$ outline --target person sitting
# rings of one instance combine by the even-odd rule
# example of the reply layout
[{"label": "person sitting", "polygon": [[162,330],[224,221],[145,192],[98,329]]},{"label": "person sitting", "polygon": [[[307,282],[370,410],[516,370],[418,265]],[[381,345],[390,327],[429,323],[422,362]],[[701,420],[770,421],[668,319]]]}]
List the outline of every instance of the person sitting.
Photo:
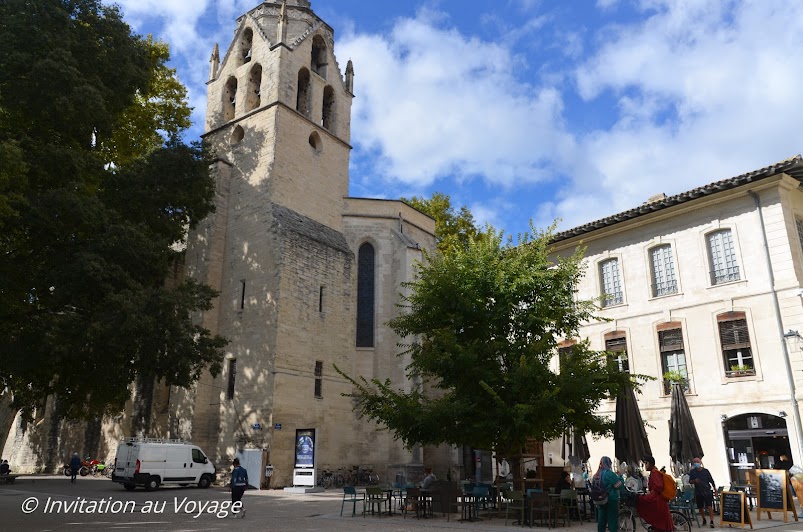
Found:
[{"label": "person sitting", "polygon": [[655,459],[651,456],[645,456],[642,461],[646,470],[650,472],[648,483],[648,487],[649,493],[638,498],[637,510],[642,519],[649,524],[654,532],[670,532],[674,530],[674,526],[670,512],[668,502],[661,494],[663,488],[664,476],[655,466]]},{"label": "person sitting", "polygon": [[570,473],[567,471],[562,471],[559,479],[556,484],[555,489],[555,493],[560,494],[562,490],[567,489],[573,489],[570,479]]},{"label": "person sitting", "polygon": [[437,479],[433,472],[431,467],[426,467],[424,470],[425,476],[420,485],[421,489],[430,489],[432,485]]},{"label": "person sitting", "polygon": [[7,460],[3,460],[1,465],[0,463],[0,475],[6,476],[5,475],[10,475],[10,465],[9,465]]}]

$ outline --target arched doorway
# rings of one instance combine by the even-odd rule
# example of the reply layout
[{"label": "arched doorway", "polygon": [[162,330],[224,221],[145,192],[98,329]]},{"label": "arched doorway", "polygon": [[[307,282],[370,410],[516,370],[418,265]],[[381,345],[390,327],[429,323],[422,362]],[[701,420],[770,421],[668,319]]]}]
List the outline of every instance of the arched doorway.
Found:
[{"label": "arched doorway", "polygon": [[[723,423],[724,427],[731,483],[737,485],[745,485],[749,483],[753,472],[757,469],[776,469],[791,466],[791,450],[788,437],[787,426],[785,418],[769,414],[757,413],[748,413],[729,418]],[[780,456],[788,457],[785,464],[781,464]]]}]

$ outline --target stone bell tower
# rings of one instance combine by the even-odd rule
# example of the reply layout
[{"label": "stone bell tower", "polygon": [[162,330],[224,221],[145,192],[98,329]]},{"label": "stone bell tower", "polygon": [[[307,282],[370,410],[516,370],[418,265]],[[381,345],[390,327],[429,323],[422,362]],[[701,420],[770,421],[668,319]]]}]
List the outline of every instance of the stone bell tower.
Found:
[{"label": "stone bell tower", "polygon": [[[324,388],[321,383],[335,363],[348,368],[354,340],[353,254],[343,233],[343,209],[347,194],[353,69],[342,72],[333,53],[333,30],[313,13],[307,0],[265,2],[238,18],[234,38],[222,56],[216,44],[210,60],[205,141],[215,155],[216,211],[189,235],[186,262],[187,273],[221,292],[214,307],[198,318],[205,327],[230,339],[221,376],[205,375],[192,392],[174,391],[170,406],[170,435],[194,440],[217,461],[229,460],[240,449],[288,449],[286,460],[292,459],[294,428],[315,428],[326,433],[328,419],[353,419],[350,403],[339,395],[350,390],[343,382]],[[288,472],[279,462],[275,482]],[[335,453],[337,441],[331,434],[329,447]]]}]

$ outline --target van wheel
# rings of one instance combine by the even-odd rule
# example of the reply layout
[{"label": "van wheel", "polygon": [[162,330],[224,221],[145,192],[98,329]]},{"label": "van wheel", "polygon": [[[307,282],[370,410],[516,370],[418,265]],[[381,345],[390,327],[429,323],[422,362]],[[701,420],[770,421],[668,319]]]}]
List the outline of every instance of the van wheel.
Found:
[{"label": "van wheel", "polygon": [[209,476],[207,475],[203,475],[200,479],[198,485],[199,488],[204,489],[208,488],[211,484],[211,480]]},{"label": "van wheel", "polygon": [[160,480],[158,476],[150,476],[147,481],[145,485],[146,491],[154,491],[158,489],[160,484]]},{"label": "van wheel", "polygon": [[133,491],[136,487],[136,485],[132,483],[126,483],[122,486],[128,491]]}]

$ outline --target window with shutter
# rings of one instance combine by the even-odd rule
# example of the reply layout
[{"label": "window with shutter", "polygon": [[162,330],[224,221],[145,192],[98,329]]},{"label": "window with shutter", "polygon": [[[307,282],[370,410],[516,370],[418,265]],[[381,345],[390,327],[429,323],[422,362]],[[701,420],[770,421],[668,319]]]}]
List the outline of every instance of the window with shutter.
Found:
[{"label": "window with shutter", "polygon": [[709,260],[711,269],[710,274],[711,284],[713,285],[740,280],[740,272],[736,257],[731,230],[727,229],[712,233],[707,236],[709,255]]},{"label": "window with shutter", "polygon": [[322,361],[316,361],[314,373],[315,377],[314,390],[314,396],[317,398],[322,398]]},{"label": "window with shutter", "polygon": [[618,263],[618,259],[610,259],[600,263],[600,270],[602,305],[604,307],[623,304],[623,294],[620,273]]},{"label": "window with shutter", "polygon": [[678,289],[676,280],[671,245],[663,245],[655,247],[650,250],[650,255],[652,266],[652,277],[653,279],[652,292],[653,297],[668,295],[677,293]]},{"label": "window with shutter", "polygon": [[626,340],[625,335],[620,337],[612,338],[607,338],[605,341],[605,350],[609,353],[608,357],[611,362],[615,362],[621,372],[629,372],[629,364]]},{"label": "window with shutter", "polygon": [[[687,366],[686,364],[682,328],[676,328],[674,329],[662,330],[658,332],[659,348],[661,355],[663,373],[672,372],[678,372],[684,379],[683,386],[685,391],[689,391]],[[664,393],[668,395],[671,391],[671,383],[663,379]]]},{"label": "window with shutter", "polygon": [[726,376],[733,377],[751,376],[755,375],[755,369],[747,323],[745,318],[719,321],[719,334]]}]

